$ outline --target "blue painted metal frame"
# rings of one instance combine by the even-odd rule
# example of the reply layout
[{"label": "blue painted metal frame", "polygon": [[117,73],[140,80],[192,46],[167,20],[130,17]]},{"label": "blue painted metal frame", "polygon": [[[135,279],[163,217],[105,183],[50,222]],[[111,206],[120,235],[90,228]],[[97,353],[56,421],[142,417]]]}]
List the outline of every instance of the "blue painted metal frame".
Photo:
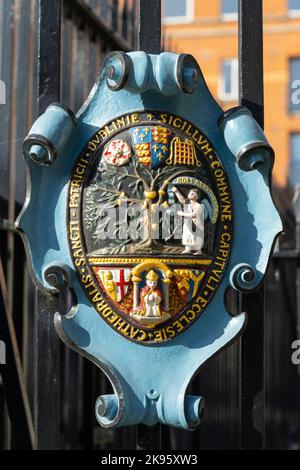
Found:
[{"label": "blue painted metal frame", "polygon": [[[112,427],[143,423],[151,426],[158,422],[191,430],[200,425],[204,403],[203,397],[186,396],[187,386],[202,365],[236,338],[243,330],[246,319],[245,314],[231,316],[224,303],[225,291],[231,286],[241,291],[249,291],[258,287],[263,280],[275,238],[282,230],[281,221],[272,201],[270,190],[270,174],[272,166],[273,152],[260,128],[247,108],[237,108],[225,114],[209,92],[200,69],[192,56],[167,53],[152,55],[141,52],[113,53],[108,56],[99,78],[88,99],[76,116],[57,104],[49,107],[33,126],[24,145],[24,153],[29,172],[29,186],[26,202],[17,224],[25,242],[32,267],[32,276],[37,286],[47,292],[58,293],[68,306],[56,313],[55,323],[58,334],[68,345],[94,362],[106,373],[112,384],[114,394],[99,397],[96,404],[96,417],[103,427]],[[76,159],[91,137],[107,122],[120,115],[148,109],[172,113],[190,121],[205,134],[213,144],[228,175],[234,200],[234,237],[232,250],[226,273],[214,298],[200,318],[188,329],[179,336],[161,345],[145,346],[128,341],[108,326],[89,303],[79,284],[72,262],[68,246],[67,202],[69,179]],[[78,304],[72,307],[75,296]]]}]

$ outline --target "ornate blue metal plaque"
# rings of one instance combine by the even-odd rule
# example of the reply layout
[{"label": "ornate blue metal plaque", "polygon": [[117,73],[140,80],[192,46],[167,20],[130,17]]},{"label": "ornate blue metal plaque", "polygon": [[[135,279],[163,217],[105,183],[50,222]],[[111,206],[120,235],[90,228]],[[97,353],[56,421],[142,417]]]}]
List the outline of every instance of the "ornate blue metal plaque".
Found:
[{"label": "ornate blue metal plaque", "polygon": [[187,395],[188,385],[201,366],[240,334],[245,324],[245,314],[231,315],[224,302],[228,287],[247,292],[258,287],[263,280],[274,241],[283,228],[271,198],[269,185],[274,153],[265,136],[247,108],[238,107],[224,113],[209,92],[199,67],[192,56],[167,53],[152,56],[142,52],[125,53],[113,52],[107,58],[98,81],[86,103],[76,115],[59,104],[53,104],[36,121],[24,143],[24,153],[29,171],[30,184],[26,203],[17,223],[27,248],[34,282],[39,289],[61,295],[60,310],[55,317],[55,329],[65,343],[98,365],[110,379],[113,389],[110,395],[100,396],[96,403],[96,417],[103,427],[115,427],[143,423],[151,426],[158,422],[191,430],[201,423],[204,405],[203,397]]}]

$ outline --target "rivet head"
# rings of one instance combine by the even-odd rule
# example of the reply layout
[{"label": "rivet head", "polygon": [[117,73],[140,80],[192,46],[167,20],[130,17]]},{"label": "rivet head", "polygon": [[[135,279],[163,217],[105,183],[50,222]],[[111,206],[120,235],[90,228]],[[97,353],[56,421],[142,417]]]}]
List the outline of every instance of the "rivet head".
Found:
[{"label": "rivet head", "polygon": [[150,399],[154,400],[158,398],[160,394],[159,393],[156,389],[152,388],[147,392],[147,397]]}]

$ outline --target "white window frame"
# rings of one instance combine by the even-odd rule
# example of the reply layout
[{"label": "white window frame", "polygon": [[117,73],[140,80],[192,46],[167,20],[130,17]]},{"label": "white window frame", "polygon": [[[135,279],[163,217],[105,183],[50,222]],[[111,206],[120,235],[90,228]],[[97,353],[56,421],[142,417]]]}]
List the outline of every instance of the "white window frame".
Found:
[{"label": "white window frame", "polygon": [[291,73],[291,65],[292,61],[296,61],[300,63],[300,56],[291,56],[289,59],[289,65],[288,63],[289,73],[289,102],[288,111],[291,115],[295,115],[297,114],[299,115],[300,110],[298,106],[300,104],[298,103],[293,103],[292,101],[294,93],[296,93],[298,98],[298,84],[299,78],[295,76],[294,80]]},{"label": "white window frame", "polygon": [[[220,74],[219,87],[218,94],[221,101],[225,102],[234,101],[238,100],[239,87],[238,72],[238,58],[234,57],[223,58],[220,65]],[[231,84],[236,85],[230,94],[225,92],[225,81],[223,75],[223,64],[225,61],[234,63],[231,67]]]},{"label": "white window frame", "polygon": [[222,21],[237,21],[238,17],[238,13],[224,13],[226,14],[221,14],[221,17]]},{"label": "white window frame", "polygon": [[193,0],[186,0],[186,5],[187,7],[185,16],[164,17],[163,15],[162,19],[163,24],[172,24],[189,23],[193,22],[195,15],[195,1]]},{"label": "white window frame", "polygon": [[220,0],[221,15],[221,20],[224,21],[237,21],[238,17],[238,12],[234,13],[223,13],[222,10],[222,0]]},{"label": "white window frame", "polygon": [[296,9],[291,9],[289,8],[289,4],[288,0],[287,0],[287,4],[288,16],[291,17],[299,17],[300,15],[300,8]]},{"label": "white window frame", "polygon": [[[290,148],[289,155],[289,180],[291,185],[295,187],[292,181],[290,176],[293,169],[293,162],[292,145],[292,136],[295,135],[299,135],[300,137],[300,132],[291,132],[289,135],[289,144]],[[296,184],[297,186],[300,182],[300,180],[296,182]]]}]

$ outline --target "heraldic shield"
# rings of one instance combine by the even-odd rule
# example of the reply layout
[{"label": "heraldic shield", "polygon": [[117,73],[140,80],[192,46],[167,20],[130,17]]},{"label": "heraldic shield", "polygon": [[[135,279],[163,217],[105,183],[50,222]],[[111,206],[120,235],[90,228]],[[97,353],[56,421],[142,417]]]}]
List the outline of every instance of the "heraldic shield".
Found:
[{"label": "heraldic shield", "polygon": [[123,53],[114,51],[107,58],[98,81],[87,101],[76,115],[59,104],[52,104],[35,123],[24,143],[24,154],[29,169],[31,184],[25,205],[17,223],[26,245],[33,278],[38,288],[61,296],[60,308],[55,317],[55,326],[58,334],[65,343],[97,364],[112,382],[112,394],[100,396],[96,403],[96,420],[106,428],[143,423],[151,426],[158,422],[191,430],[200,425],[205,399],[185,393],[200,366],[240,335],[245,325],[245,314],[232,316],[225,306],[225,294],[229,287],[245,292],[257,288],[263,279],[275,238],[282,230],[281,222],[270,196],[269,181],[273,160],[273,152],[265,136],[247,108],[238,107],[224,113],[210,94],[198,65],[192,56],[167,53],[152,55],[141,52]]}]

